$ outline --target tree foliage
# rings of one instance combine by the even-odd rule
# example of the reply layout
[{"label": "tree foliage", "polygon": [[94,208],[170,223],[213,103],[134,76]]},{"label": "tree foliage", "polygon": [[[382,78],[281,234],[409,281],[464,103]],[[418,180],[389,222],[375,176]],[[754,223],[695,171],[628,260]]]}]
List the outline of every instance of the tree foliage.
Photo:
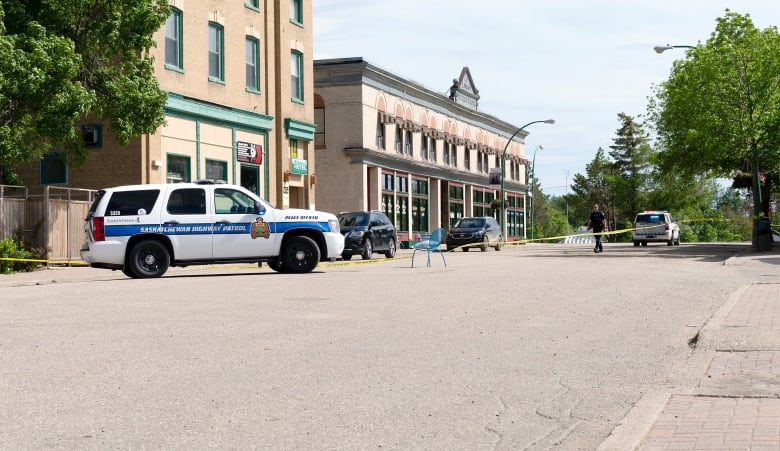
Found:
[{"label": "tree foliage", "polygon": [[5,0],[0,3],[0,173],[21,162],[38,158],[52,148],[64,150],[70,164],[78,165],[85,156],[84,142],[74,124],[90,116],[106,122],[108,129],[123,146],[132,138],[145,133],[153,133],[163,122],[163,109],[167,96],[160,88],[154,76],[152,60],[147,51],[154,43],[152,36],[163,24],[171,11],[166,0]]},{"label": "tree foliage", "polygon": [[726,10],[725,17],[719,18],[715,30],[706,42],[688,50],[685,58],[675,62],[668,80],[655,87],[655,99],[651,99],[649,109],[662,148],[657,161],[661,172],[724,177],[733,177],[739,171],[754,174],[756,170],[766,173],[762,206],[757,197],[754,212],[768,214],[770,189],[780,163],[780,35],[774,26],[761,31],[756,28],[748,15],[742,15]]},{"label": "tree foliage", "polygon": [[535,240],[544,238],[565,236],[569,231],[567,220],[563,211],[553,206],[551,202],[551,197],[543,192],[542,187],[538,179],[535,178],[533,185],[533,209],[531,213],[534,219],[528,223],[530,228],[533,223],[533,235],[529,230],[528,237],[533,236]]},{"label": "tree foliage", "polygon": [[650,168],[649,160],[652,154],[648,136],[641,124],[636,121],[633,117],[621,112],[617,115],[621,126],[617,129],[609,154],[612,159],[612,176],[611,182],[614,201],[614,218],[621,222],[630,221],[634,214],[641,209],[646,200]]}]

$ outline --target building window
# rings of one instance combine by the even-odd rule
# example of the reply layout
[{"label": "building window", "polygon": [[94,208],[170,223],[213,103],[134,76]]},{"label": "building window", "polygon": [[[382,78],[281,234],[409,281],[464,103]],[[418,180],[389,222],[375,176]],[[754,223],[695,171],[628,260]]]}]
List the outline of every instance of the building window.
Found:
[{"label": "building window", "polygon": [[40,182],[42,185],[57,184],[63,184],[67,183],[67,165],[64,154],[59,152],[46,153],[40,162]]},{"label": "building window", "polygon": [[488,160],[488,155],[487,153],[483,153],[483,166],[482,170],[485,174],[486,173],[489,171]]},{"label": "building window", "polygon": [[378,115],[377,125],[376,130],[376,145],[378,149],[384,150],[386,149],[385,142],[385,126],[382,121],[380,116]]},{"label": "building window", "polygon": [[227,162],[225,161],[214,160],[206,159],[206,179],[227,181]]},{"label": "building window", "polygon": [[84,143],[87,148],[101,148],[103,143],[102,124],[86,124],[81,126],[81,130]]},{"label": "building window", "polygon": [[396,125],[395,130],[395,143],[394,148],[397,153],[402,153],[403,149],[403,136],[400,127]]},{"label": "building window", "polygon": [[450,227],[453,227],[456,222],[464,216],[464,191],[463,186],[459,185],[450,184],[449,191],[449,196],[450,200],[449,205],[449,213]]},{"label": "building window", "polygon": [[182,47],[182,12],[176,8],[172,8],[172,12],[166,21],[165,26],[165,64],[166,68],[179,70],[183,70]]},{"label": "building window", "polygon": [[393,191],[394,189],[394,182],[395,178],[393,174],[391,173],[384,173],[382,179],[382,190],[387,191]]},{"label": "building window", "polygon": [[412,131],[408,130],[407,130],[405,134],[405,154],[409,156],[413,156],[413,136]]},{"label": "building window", "polygon": [[299,157],[299,149],[298,140],[296,139],[290,139],[289,142],[289,155],[291,159],[298,159]]},{"label": "building window", "polygon": [[455,144],[451,144],[450,146],[451,156],[450,160],[453,167],[457,167],[458,166],[457,155],[457,145]]},{"label": "building window", "polygon": [[291,22],[301,25],[303,24],[303,19],[302,4],[301,0],[291,0],[290,5],[290,18]]},{"label": "building window", "polygon": [[478,189],[474,189],[472,197],[472,212],[473,216],[493,216],[494,214],[490,204],[495,197],[492,191],[485,191]]},{"label": "building window", "polygon": [[443,148],[443,154],[444,162],[442,162],[446,165],[450,165],[450,157],[449,144],[445,140]]},{"label": "building window", "polygon": [[324,148],[326,144],[325,141],[325,109],[321,107],[314,107],[314,121],[316,125],[314,136],[315,138],[315,148]]},{"label": "building window", "polygon": [[245,0],[245,6],[250,8],[252,9],[259,10],[259,0]]},{"label": "building window", "polygon": [[224,80],[224,49],[223,28],[219,24],[213,23],[209,23],[208,46],[209,80],[223,82]]},{"label": "building window", "polygon": [[398,230],[395,211],[395,197],[393,193],[382,193],[381,210],[391,221],[396,227]]},{"label": "building window", "polygon": [[432,138],[430,142],[429,156],[431,161],[436,162],[437,160],[437,142],[436,140]]},{"label": "building window", "polygon": [[246,47],[245,51],[246,55],[246,90],[253,92],[260,92],[259,82],[260,78],[259,55],[259,43],[257,39],[252,37],[246,37]]},{"label": "building window", "polygon": [[464,166],[466,170],[470,170],[471,169],[470,156],[470,149],[466,148],[465,147],[464,154]]},{"label": "building window", "polygon": [[404,231],[409,230],[409,177],[405,174],[398,174],[396,178],[396,192],[395,215],[395,220],[394,224],[397,230]]},{"label": "building window", "polygon": [[190,157],[188,156],[171,154],[167,154],[166,161],[166,182],[168,183],[191,182]]},{"label": "building window", "polygon": [[427,136],[423,135],[422,134],[421,141],[421,155],[423,160],[428,160],[429,156],[428,151],[428,142],[429,138]]},{"label": "building window", "polygon": [[408,193],[409,191],[409,181],[408,177],[404,174],[399,174],[401,175],[397,175],[397,191],[401,193]]},{"label": "building window", "polygon": [[291,96],[293,101],[303,102],[303,58],[301,53],[296,51],[291,51]]}]

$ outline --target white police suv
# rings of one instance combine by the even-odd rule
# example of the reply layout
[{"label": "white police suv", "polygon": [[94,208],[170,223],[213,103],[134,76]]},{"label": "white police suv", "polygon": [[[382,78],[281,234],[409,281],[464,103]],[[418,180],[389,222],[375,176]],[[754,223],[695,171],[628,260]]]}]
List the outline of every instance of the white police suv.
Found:
[{"label": "white police suv", "polygon": [[313,271],[320,261],[335,260],[343,251],[344,241],[335,215],[319,211],[295,209],[279,210],[242,187],[211,181],[199,181],[194,183],[131,185],[100,190],[90,208],[85,225],[86,238],[81,250],[81,258],[92,267],[122,270],[125,275],[134,278],[160,277],[172,266],[220,263],[266,263],[277,272],[305,273]]},{"label": "white police suv", "polygon": [[680,232],[679,225],[674,222],[670,213],[666,211],[644,211],[637,214],[632,224],[632,238],[634,246],[647,246],[647,242],[666,242],[668,246],[676,245],[680,245]]}]

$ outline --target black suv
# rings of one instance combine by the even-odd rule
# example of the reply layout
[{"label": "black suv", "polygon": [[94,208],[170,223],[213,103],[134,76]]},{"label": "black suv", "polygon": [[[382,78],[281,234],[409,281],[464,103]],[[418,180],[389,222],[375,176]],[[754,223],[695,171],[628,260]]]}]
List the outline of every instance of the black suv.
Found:
[{"label": "black suv", "polygon": [[490,247],[494,247],[495,251],[500,251],[503,243],[503,239],[500,226],[495,218],[491,217],[464,217],[459,220],[449,231],[446,236],[446,242],[447,250],[451,251],[459,247],[465,252],[472,247],[479,247],[482,252],[486,251]]},{"label": "black suv", "polygon": [[393,258],[396,252],[397,238],[396,229],[384,213],[377,211],[363,212],[344,212],[337,215],[341,232],[345,238],[345,245],[341,256],[345,260],[350,260],[353,255],[361,255],[363,260],[371,259],[375,251],[384,253],[387,258]]}]

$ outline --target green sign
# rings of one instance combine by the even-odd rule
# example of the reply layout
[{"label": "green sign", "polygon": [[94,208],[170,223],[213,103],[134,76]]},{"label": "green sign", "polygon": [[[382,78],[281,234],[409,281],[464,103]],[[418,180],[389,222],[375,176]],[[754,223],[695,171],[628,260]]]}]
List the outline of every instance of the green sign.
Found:
[{"label": "green sign", "polygon": [[307,174],[307,162],[308,161],[299,159],[293,158],[291,164],[292,162],[292,171],[290,171],[294,174]]}]

